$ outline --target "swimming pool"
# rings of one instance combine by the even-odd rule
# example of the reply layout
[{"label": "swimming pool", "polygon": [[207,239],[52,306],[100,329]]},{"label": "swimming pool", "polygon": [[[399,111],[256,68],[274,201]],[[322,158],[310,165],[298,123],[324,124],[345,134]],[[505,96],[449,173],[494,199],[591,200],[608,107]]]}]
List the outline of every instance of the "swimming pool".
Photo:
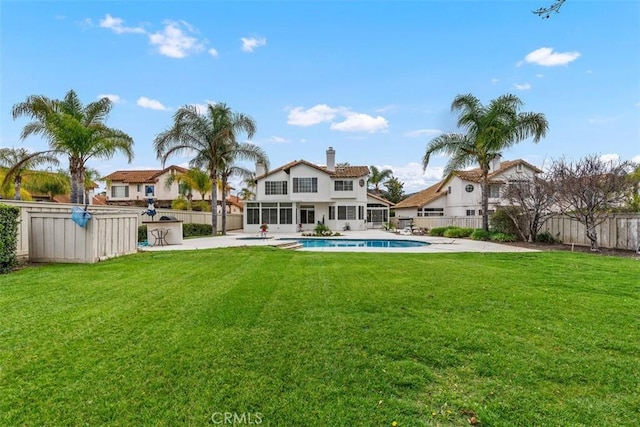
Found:
[{"label": "swimming pool", "polygon": [[343,247],[391,248],[407,248],[428,246],[430,243],[425,242],[410,240],[366,239],[330,239],[312,238],[308,239],[300,238],[291,238],[278,240],[291,240],[296,241],[303,245],[303,248],[320,248]]}]

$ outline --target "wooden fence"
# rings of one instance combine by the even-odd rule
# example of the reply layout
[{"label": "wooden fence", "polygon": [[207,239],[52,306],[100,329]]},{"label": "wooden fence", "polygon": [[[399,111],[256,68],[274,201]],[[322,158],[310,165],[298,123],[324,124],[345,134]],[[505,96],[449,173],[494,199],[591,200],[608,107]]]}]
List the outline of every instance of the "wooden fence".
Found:
[{"label": "wooden fence", "polygon": [[[605,248],[631,250],[638,250],[640,243],[640,214],[609,214],[604,223],[597,228],[599,246]],[[547,231],[563,243],[589,246],[591,242],[587,239],[584,225],[565,216],[559,215],[551,218],[542,228],[541,232]],[[482,228],[482,217],[478,216],[452,217],[437,217],[419,217],[411,219],[414,227],[430,229],[437,227],[455,226],[473,228]],[[396,218],[391,218],[391,223],[397,227],[404,220]]]}]

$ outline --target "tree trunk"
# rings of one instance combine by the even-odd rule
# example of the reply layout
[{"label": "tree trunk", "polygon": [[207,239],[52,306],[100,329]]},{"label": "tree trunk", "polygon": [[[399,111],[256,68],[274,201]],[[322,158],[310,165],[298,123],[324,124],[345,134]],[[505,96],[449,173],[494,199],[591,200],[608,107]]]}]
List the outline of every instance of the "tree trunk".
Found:
[{"label": "tree trunk", "polygon": [[488,171],[483,169],[481,182],[482,200],[482,227],[485,232],[489,232],[488,215],[488,200],[489,196],[488,191]]},{"label": "tree trunk", "polygon": [[599,251],[599,248],[597,238],[597,234],[596,227],[591,222],[587,222],[586,227],[586,234],[591,243],[590,250],[595,252]]},{"label": "tree trunk", "polygon": [[211,181],[212,183],[211,197],[212,225],[212,235],[217,237],[217,180],[213,177]]},{"label": "tree trunk", "polygon": [[74,159],[70,159],[71,190],[71,204],[83,204],[84,174],[84,168],[80,165],[76,164],[79,163]]},{"label": "tree trunk", "polygon": [[21,177],[17,176],[16,175],[14,182],[14,191],[15,189],[14,198],[16,200],[21,200],[20,189],[21,191]]},{"label": "tree trunk", "polygon": [[226,189],[226,183],[223,182],[222,195],[222,229],[221,231],[222,235],[226,235],[226,198],[227,194]]}]

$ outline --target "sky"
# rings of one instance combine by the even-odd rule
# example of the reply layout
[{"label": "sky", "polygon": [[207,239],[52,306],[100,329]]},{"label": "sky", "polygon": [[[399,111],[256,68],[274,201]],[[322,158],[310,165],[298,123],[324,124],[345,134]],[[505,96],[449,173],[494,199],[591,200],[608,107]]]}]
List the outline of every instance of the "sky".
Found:
[{"label": "sky", "polygon": [[[524,103],[522,111],[544,113],[549,123],[548,135],[537,144],[528,139],[504,151],[504,160],[523,159],[539,167],[561,157],[576,160],[588,155],[640,162],[640,1],[610,1],[567,0],[558,14],[542,19],[530,11],[552,4],[552,0],[516,1],[428,1],[152,1],[60,1],[0,0],[0,146],[46,151],[48,142],[33,136],[22,141],[19,134],[29,119],[11,117],[11,107],[33,94],[61,100],[72,88],[85,105],[106,96],[114,103],[106,125],[124,131],[134,139],[135,159],[130,163],[120,154],[109,160],[90,160],[87,165],[106,175],[120,169],[161,169],[152,146],[156,135],[171,126],[174,112],[182,106],[224,102],[233,110],[253,117],[258,130],[251,141],[266,150],[272,169],[297,159],[325,165],[327,147],[335,148],[337,162],[391,169],[409,194],[440,181],[447,157],[435,156],[423,172],[422,159],[428,142],[442,133],[457,132],[456,117],[449,108],[456,95],[471,93],[485,105],[502,94],[516,94]],[[190,157],[173,157],[166,163],[186,166]]]}]

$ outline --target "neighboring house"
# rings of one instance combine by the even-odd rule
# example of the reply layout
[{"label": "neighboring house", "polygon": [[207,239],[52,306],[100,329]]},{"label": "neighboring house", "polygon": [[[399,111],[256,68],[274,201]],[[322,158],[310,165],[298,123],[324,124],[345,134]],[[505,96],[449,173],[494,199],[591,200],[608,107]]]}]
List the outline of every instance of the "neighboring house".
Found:
[{"label": "neighboring house", "polygon": [[[169,176],[178,173],[186,173],[188,169],[173,165],[161,170],[126,170],[116,171],[108,175],[103,178],[106,182],[107,203],[111,205],[121,205],[146,206],[148,198],[153,198],[156,207],[170,207],[173,200],[179,197],[179,184],[175,181],[169,186],[165,185]],[[202,200],[202,195],[196,191],[192,191],[192,200]],[[211,201],[211,193],[205,194],[205,200]]]},{"label": "neighboring house", "polygon": [[297,160],[267,172],[260,164],[256,168],[256,193],[255,200],[245,202],[244,232],[258,232],[262,223],[269,224],[269,232],[293,232],[314,229],[318,223],[326,224],[332,231],[353,230],[364,230],[388,222],[390,202],[367,193],[367,182],[369,171],[368,166],[335,166],[335,151],[330,146],[326,153],[326,166],[320,166],[304,160]]},{"label": "neighboring house", "polygon": [[244,207],[244,202],[237,196],[232,195],[228,195],[226,199],[227,213],[232,214],[242,214]]},{"label": "neighboring house", "polygon": [[[455,171],[443,180],[430,187],[411,196],[395,205],[395,210],[397,218],[411,218],[433,216],[471,216],[482,215],[482,191],[480,183],[481,172],[479,168],[465,171]],[[531,180],[534,175],[543,171],[521,159],[512,161],[501,161],[497,159],[491,166],[489,173],[489,213],[493,212],[501,203],[501,189],[507,185],[520,185]]]}]

